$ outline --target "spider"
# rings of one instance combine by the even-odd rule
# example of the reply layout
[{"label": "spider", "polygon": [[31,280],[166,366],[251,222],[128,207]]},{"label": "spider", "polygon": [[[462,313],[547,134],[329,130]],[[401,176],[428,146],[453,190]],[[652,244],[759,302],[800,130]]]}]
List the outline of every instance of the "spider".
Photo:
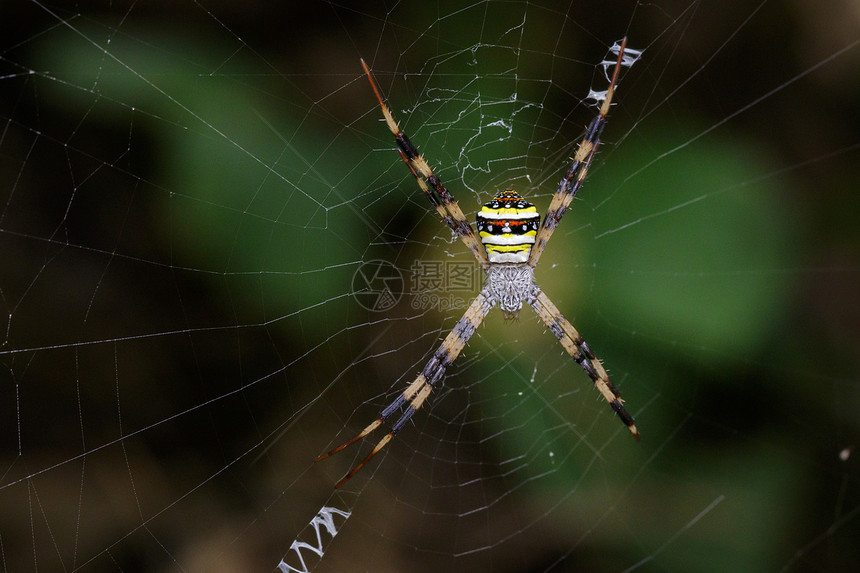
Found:
[{"label": "spider", "polygon": [[[582,185],[600,142],[599,138],[605,125],[621,66],[630,66],[641,52],[629,49],[629,58],[625,60],[626,37],[611,49],[618,54],[607,92],[590,95],[603,100],[598,114],[590,123],[542,221],[534,205],[512,190],[501,191],[476,214],[477,235],[457,203],[395,120],[384,100],[367,64],[361,59],[362,66],[380,106],[384,120],[395,139],[401,157],[441,219],[468,247],[486,273],[485,284],[462,317],[438,348],[415,380],[365,428],[356,437],[315,459],[321,461],[360,440],[378,428],[396,412],[403,411],[370,453],[343,477],[334,487],[339,488],[386,446],[422,406],[492,308],[498,305],[506,318],[516,318],[524,303],[530,305],[576,363],[580,365],[621,420],[638,441],[639,435],[632,416],[625,410],[620,395],[592,350],[579,333],[534,281],[534,269],[556,227]],[[604,62],[604,69],[614,62]]]}]

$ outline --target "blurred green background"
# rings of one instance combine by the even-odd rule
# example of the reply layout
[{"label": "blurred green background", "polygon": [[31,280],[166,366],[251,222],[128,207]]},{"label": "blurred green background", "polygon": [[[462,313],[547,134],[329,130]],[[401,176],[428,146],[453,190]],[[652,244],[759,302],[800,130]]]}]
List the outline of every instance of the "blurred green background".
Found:
[{"label": "blurred green background", "polygon": [[[470,216],[497,190],[513,186],[544,210],[593,110],[584,96],[606,86],[597,64],[622,35],[645,55],[623,75],[601,149],[585,186],[540,262],[538,282],[602,357],[644,436],[635,444],[576,366],[526,309],[515,324],[494,313],[471,342],[428,407],[349,488],[361,493],[346,526],[327,551],[319,571],[485,570],[502,571],[851,571],[859,558],[860,472],[856,455],[860,310],[857,169],[860,150],[860,8],[846,0],[821,8],[799,2],[575,2],[565,11],[544,2],[421,3],[416,5],[120,2],[43,4],[16,0],[4,3],[0,55],[0,333],[0,551],[4,570],[227,571],[271,570],[367,445],[314,465],[313,458],[361,430],[413,377],[462,311],[421,306],[422,294],[409,287],[415,261],[470,262],[465,248],[440,224],[398,158],[357,60],[368,61],[395,114]],[[391,262],[405,279],[395,307],[375,313],[359,305],[354,273],[373,259]],[[478,288],[431,293],[468,300]]]}]

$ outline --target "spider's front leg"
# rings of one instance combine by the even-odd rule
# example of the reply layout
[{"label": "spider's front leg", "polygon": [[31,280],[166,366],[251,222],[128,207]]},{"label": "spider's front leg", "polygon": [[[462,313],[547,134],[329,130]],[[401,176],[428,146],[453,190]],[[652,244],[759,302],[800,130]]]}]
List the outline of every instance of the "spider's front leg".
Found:
[{"label": "spider's front leg", "polygon": [[635,438],[639,441],[639,433],[634,423],[633,417],[625,410],[620,394],[610,380],[600,361],[570,322],[561,313],[543,291],[538,291],[533,299],[529,302],[544,323],[556,336],[564,348],[585,371],[606,400]]},{"label": "spider's front leg", "polygon": [[367,65],[362,58],[361,63],[382,111],[383,117],[397,144],[400,155],[414,177],[417,183],[443,221],[463,242],[467,246],[483,268],[487,270],[489,263],[486,252],[457,202],[435,174],[409,138],[400,128],[389,108],[384,102],[382,95]]},{"label": "spider's front leg", "polygon": [[388,432],[377,444],[372,451],[334,486],[338,488],[349,479],[387,445],[396,434],[400,431],[423,404],[435,386],[440,382],[448,367],[457,357],[494,305],[486,291],[482,290],[474,300],[463,316],[448,335],[416,378],[397,398],[380,413],[379,417],[352,439],[315,459],[319,461],[336,453],[366,436],[382,425],[385,420],[405,406],[406,408]]},{"label": "spider's front leg", "polygon": [[617,84],[621,66],[630,67],[642,53],[638,50],[626,50],[626,37],[611,49],[617,51],[617,58],[608,89],[602,94],[603,102],[597,116],[592,119],[567,171],[560,181],[536,238],[534,247],[531,252],[529,262],[530,266],[535,267],[554,231],[571,203],[582,186],[600,143],[600,137],[607,121],[607,117]]}]

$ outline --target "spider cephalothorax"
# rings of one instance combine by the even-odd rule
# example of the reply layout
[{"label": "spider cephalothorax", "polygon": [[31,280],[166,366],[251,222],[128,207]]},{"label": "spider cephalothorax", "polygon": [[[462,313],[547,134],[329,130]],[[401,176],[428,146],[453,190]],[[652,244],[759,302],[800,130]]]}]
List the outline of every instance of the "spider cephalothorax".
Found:
[{"label": "spider cephalothorax", "polygon": [[[571,356],[583,369],[634,437],[640,438],[632,417],[624,408],[618,390],[614,387],[601,363],[577,331],[552,302],[534,283],[534,269],[550,237],[581,186],[598,147],[621,67],[633,65],[641,52],[627,49],[625,39],[610,49],[617,57],[608,90],[592,96],[603,100],[599,113],[592,121],[555,193],[543,222],[535,207],[513,190],[501,191],[476,214],[477,236],[453,197],[394,119],[364,61],[362,65],[382,110],[383,117],[395,139],[401,156],[423,192],[443,221],[469,248],[487,274],[485,284],[464,314],[418,375],[376,419],[354,438],[318,458],[328,457],[372,432],[396,412],[402,412],[389,431],[365,458],[335,485],[340,486],[390,442],[394,435],[402,429],[442,379],[448,366],[453,362],[492,308],[498,305],[506,317],[517,316],[524,303],[528,304]],[[611,62],[602,62],[605,69]]]},{"label": "spider cephalothorax", "polygon": [[485,286],[490,302],[499,306],[506,318],[517,318],[524,302],[531,305],[539,291],[534,282],[534,271],[528,264],[522,264],[494,264],[488,269]]}]

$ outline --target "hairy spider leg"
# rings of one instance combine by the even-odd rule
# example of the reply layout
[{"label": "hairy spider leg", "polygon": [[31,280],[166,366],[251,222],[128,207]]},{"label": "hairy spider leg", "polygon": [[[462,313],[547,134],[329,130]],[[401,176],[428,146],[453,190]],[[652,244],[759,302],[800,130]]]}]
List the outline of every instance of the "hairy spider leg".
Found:
[{"label": "hairy spider leg", "polygon": [[550,331],[556,336],[564,348],[583,369],[592,380],[594,384],[635,438],[639,441],[639,433],[634,423],[633,417],[625,410],[620,394],[610,380],[602,364],[572,324],[566,319],[543,291],[539,291],[530,304]]},{"label": "hairy spider leg", "polygon": [[538,232],[530,257],[528,264],[534,268],[553,233],[567,209],[581,187],[600,143],[600,136],[606,124],[606,119],[614,93],[625,51],[627,40],[625,36],[621,42],[612,78],[608,88],[598,115],[590,122],[584,137],[580,143],[568,170],[560,182]]},{"label": "hairy spider leg", "polygon": [[406,405],[405,410],[369,454],[352,469],[334,487],[339,488],[386,446],[421,407],[433,389],[441,380],[450,364],[455,360],[494,305],[485,289],[479,293],[465,313],[432,356],[416,379],[389,405],[381,411],[380,416],[352,439],[315,459],[319,461],[338,452],[366,436],[382,425],[385,420]]},{"label": "hairy spider leg", "polygon": [[384,100],[367,64],[361,58],[361,63],[382,111],[385,122],[395,138],[400,155],[414,177],[422,191],[443,221],[463,242],[470,250],[484,269],[488,269],[489,263],[486,251],[456,201],[432,170],[409,138],[400,128]]}]

